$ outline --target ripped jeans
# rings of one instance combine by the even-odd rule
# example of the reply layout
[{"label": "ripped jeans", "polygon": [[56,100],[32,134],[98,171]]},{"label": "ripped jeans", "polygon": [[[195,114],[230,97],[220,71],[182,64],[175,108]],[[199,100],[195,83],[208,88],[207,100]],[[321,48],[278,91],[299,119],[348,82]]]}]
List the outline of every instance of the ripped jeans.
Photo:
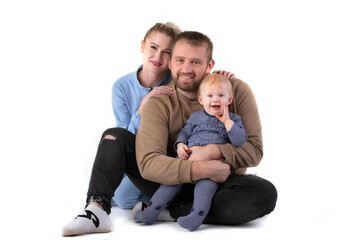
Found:
[{"label": "ripped jeans", "polygon": [[[105,131],[99,144],[98,150],[93,167],[88,191],[87,204],[91,201],[99,201],[106,212],[110,215],[111,209],[111,200],[115,191],[121,182],[125,173],[138,189],[144,193],[147,197],[151,198],[160,185],[142,178],[137,165],[135,153],[135,135],[125,129],[119,128],[112,128]],[[218,224],[242,224],[263,216],[273,211],[275,207],[277,199],[277,192],[272,183],[260,177],[247,175],[231,174],[226,182],[220,184],[218,189],[214,196],[209,213],[203,223]],[[176,219],[181,216],[188,215],[193,204],[194,184],[185,184],[181,192],[168,208],[172,217]]]},{"label": "ripped jeans", "polygon": [[155,192],[159,185],[159,184],[143,179],[140,173],[136,162],[135,149],[135,135],[123,128],[112,128],[106,130],[102,136],[98,148],[91,175],[87,196],[87,204],[91,201],[98,201],[103,209],[110,215],[111,209],[111,200],[114,195],[115,190],[117,189],[123,179],[124,174],[125,172],[128,177],[136,186],[140,185],[147,190],[146,191],[142,191],[145,195],[150,196]]}]

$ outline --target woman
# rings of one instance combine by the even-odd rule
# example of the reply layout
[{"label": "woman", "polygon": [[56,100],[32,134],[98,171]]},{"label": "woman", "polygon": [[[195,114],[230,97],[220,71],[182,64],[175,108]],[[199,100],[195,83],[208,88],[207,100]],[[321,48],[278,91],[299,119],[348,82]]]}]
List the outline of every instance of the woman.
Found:
[{"label": "woman", "polygon": [[[140,118],[143,107],[151,96],[159,94],[172,94],[172,88],[166,86],[171,80],[171,76],[168,68],[168,64],[173,38],[182,31],[175,25],[171,23],[157,23],[148,30],[144,38],[141,42],[141,52],[143,55],[143,64],[137,70],[122,77],[114,83],[112,90],[112,103],[117,127],[125,128],[135,135],[140,124]],[[146,201],[147,199],[134,185],[129,179],[125,176],[117,190],[115,191],[113,200],[120,208],[127,209],[132,209],[135,204],[140,201]]]}]

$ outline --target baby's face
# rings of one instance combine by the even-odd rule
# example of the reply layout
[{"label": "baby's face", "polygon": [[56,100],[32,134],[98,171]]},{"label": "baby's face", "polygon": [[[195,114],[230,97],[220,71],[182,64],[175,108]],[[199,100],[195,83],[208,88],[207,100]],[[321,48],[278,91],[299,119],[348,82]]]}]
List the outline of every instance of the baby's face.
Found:
[{"label": "baby's face", "polygon": [[224,83],[221,83],[221,88],[216,86],[207,86],[203,88],[201,92],[199,97],[199,101],[204,107],[204,109],[208,114],[213,115],[222,115],[224,110],[224,107],[228,105],[231,101],[230,95],[229,94],[229,90],[228,86]]}]

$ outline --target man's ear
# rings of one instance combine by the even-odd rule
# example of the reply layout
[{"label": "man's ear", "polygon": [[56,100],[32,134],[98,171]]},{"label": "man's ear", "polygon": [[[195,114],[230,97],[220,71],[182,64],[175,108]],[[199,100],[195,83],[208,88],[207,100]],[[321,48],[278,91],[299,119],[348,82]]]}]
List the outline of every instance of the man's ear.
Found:
[{"label": "man's ear", "polygon": [[171,58],[169,58],[168,63],[168,67],[171,71]]},{"label": "man's ear", "polygon": [[214,67],[215,63],[216,62],[212,59],[211,59],[207,67],[206,73],[209,74],[213,67]]},{"label": "man's ear", "polygon": [[229,97],[228,104],[229,105],[232,103],[233,99],[233,97]]},{"label": "man's ear", "polygon": [[145,42],[143,39],[141,42],[141,53],[144,54]]}]

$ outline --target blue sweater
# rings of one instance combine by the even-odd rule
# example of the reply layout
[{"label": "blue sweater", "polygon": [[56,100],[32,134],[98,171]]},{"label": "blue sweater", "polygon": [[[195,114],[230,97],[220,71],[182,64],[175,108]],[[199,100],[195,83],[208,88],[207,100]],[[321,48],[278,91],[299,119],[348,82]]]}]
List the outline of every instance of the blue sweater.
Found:
[{"label": "blue sweater", "polygon": [[[116,126],[126,129],[134,134],[136,134],[140,124],[140,116],[137,112],[142,100],[152,89],[143,87],[140,83],[137,77],[137,73],[142,69],[142,64],[136,71],[128,74],[124,76],[119,79],[113,84],[112,91],[112,105],[116,121]],[[161,80],[157,86],[166,85],[171,81],[171,76],[165,71],[163,75]]]},{"label": "blue sweater", "polygon": [[203,146],[209,144],[221,144],[230,143],[237,147],[239,147],[246,142],[248,137],[243,126],[240,116],[230,112],[229,115],[231,119],[234,123],[231,129],[227,132],[225,127],[223,123],[214,116],[208,114],[205,110],[203,110],[192,113],[190,117],[183,128],[179,133],[175,146],[176,147],[177,143],[182,142],[186,144],[189,148],[193,146]]}]

